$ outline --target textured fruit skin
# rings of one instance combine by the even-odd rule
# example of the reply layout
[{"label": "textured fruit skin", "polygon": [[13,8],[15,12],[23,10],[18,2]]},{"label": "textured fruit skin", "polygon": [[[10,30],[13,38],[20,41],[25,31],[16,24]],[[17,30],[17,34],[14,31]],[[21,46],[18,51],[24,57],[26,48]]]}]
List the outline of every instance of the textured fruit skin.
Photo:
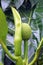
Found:
[{"label": "textured fruit skin", "polygon": [[30,26],[26,23],[22,23],[22,39],[24,40],[28,40],[31,36],[32,31]]}]

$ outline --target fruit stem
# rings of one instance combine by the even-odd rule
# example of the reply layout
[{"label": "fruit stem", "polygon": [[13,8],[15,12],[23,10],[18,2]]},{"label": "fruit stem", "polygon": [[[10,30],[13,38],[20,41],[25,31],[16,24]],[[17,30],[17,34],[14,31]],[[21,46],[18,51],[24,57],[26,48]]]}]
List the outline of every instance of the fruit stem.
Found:
[{"label": "fruit stem", "polygon": [[30,25],[32,13],[32,9],[29,17],[28,25],[29,23]]},{"label": "fruit stem", "polygon": [[24,40],[24,58],[26,65],[27,65],[28,61],[28,40]]},{"label": "fruit stem", "polygon": [[2,47],[6,53],[13,61],[16,60],[17,62],[18,58],[19,57],[13,56],[12,55],[8,50],[6,46],[2,40],[0,38],[0,43],[2,46]]},{"label": "fruit stem", "polygon": [[33,59],[28,65],[33,65],[37,60],[41,49],[43,42],[43,37],[40,42],[38,47],[37,48],[36,52],[35,53],[35,57]]}]

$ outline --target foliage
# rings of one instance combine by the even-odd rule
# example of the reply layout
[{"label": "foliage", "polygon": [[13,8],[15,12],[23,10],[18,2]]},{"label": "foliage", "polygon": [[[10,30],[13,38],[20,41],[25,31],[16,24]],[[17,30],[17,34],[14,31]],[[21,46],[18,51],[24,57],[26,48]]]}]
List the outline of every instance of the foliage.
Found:
[{"label": "foliage", "polygon": [[0,65],[3,65],[2,61],[1,63],[0,61]]},{"label": "foliage", "polygon": [[1,7],[0,9],[0,38],[5,42],[6,37],[8,30],[6,19],[6,18],[3,12],[2,11]]},{"label": "foliage", "polygon": [[[23,1],[19,0],[2,0],[1,1],[0,0],[1,6],[6,16],[8,24],[11,20],[12,23],[14,23],[13,20],[14,22],[12,15],[12,13],[10,7],[11,5],[16,8],[19,12],[21,16],[22,21],[27,23],[30,24],[30,25],[32,29],[32,37],[30,38],[31,44],[30,42],[31,47],[34,47],[34,53],[37,48],[39,42],[43,36],[43,0],[24,0],[26,1],[22,0]],[[9,31],[10,29],[9,33],[13,34],[14,30],[15,29],[11,30],[13,29],[8,27]],[[5,28],[6,28],[6,27],[5,26]],[[12,31],[13,31],[13,32],[12,33]],[[36,44],[36,45],[35,46],[35,44]]]}]

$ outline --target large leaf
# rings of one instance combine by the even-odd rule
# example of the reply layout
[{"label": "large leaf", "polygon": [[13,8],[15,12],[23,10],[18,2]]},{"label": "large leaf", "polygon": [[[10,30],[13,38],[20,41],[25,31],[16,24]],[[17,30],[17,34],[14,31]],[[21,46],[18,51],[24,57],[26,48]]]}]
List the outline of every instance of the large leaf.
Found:
[{"label": "large leaf", "polygon": [[[31,22],[31,26],[33,31],[33,39],[32,39],[33,42],[32,43],[34,42],[35,45],[35,43],[34,40],[36,40],[36,44],[38,44],[38,42],[40,42],[41,38],[43,37],[43,0],[39,0],[37,6],[33,14],[33,21]],[[40,59],[42,62],[43,58],[41,57],[41,59]],[[42,51],[40,55],[42,56],[41,54],[43,54]],[[37,32],[39,30],[39,32]],[[39,41],[37,42],[37,41]],[[36,49],[37,49],[37,48]],[[40,58],[40,57],[39,57]],[[42,59],[42,60],[41,59]]]},{"label": "large leaf", "polygon": [[15,5],[17,9],[23,4],[24,0],[14,0]]},{"label": "large leaf", "polygon": [[9,5],[11,1],[12,0],[1,0],[1,5],[3,10],[5,11],[6,9]]},{"label": "large leaf", "polygon": [[41,13],[43,13],[43,0],[39,0],[38,3],[36,10],[36,12]]},{"label": "large leaf", "polygon": [[[24,0],[1,0],[1,5],[3,10],[5,11],[7,7],[8,8],[11,4],[14,6],[18,9],[23,4]],[[12,3],[13,3],[13,4]]]},{"label": "large leaf", "polygon": [[42,1],[40,0],[39,1],[39,2],[37,6],[35,11],[36,17],[37,20],[38,18],[37,23],[40,30],[40,35],[41,39],[43,36],[43,0]]},{"label": "large leaf", "polygon": [[31,4],[31,7],[35,7],[33,6],[37,4],[36,3],[39,1],[37,0],[30,0]]},{"label": "large leaf", "polygon": [[4,42],[6,39],[6,37],[8,30],[6,19],[5,15],[0,7],[0,40],[1,38]]}]

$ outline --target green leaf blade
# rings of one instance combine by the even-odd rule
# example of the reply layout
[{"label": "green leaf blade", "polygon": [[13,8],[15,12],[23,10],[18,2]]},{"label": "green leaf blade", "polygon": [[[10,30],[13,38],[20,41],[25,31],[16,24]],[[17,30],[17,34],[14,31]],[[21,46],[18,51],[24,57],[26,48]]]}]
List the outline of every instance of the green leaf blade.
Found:
[{"label": "green leaf blade", "polygon": [[4,42],[5,41],[8,30],[6,19],[5,15],[0,7],[0,40],[1,38]]}]

